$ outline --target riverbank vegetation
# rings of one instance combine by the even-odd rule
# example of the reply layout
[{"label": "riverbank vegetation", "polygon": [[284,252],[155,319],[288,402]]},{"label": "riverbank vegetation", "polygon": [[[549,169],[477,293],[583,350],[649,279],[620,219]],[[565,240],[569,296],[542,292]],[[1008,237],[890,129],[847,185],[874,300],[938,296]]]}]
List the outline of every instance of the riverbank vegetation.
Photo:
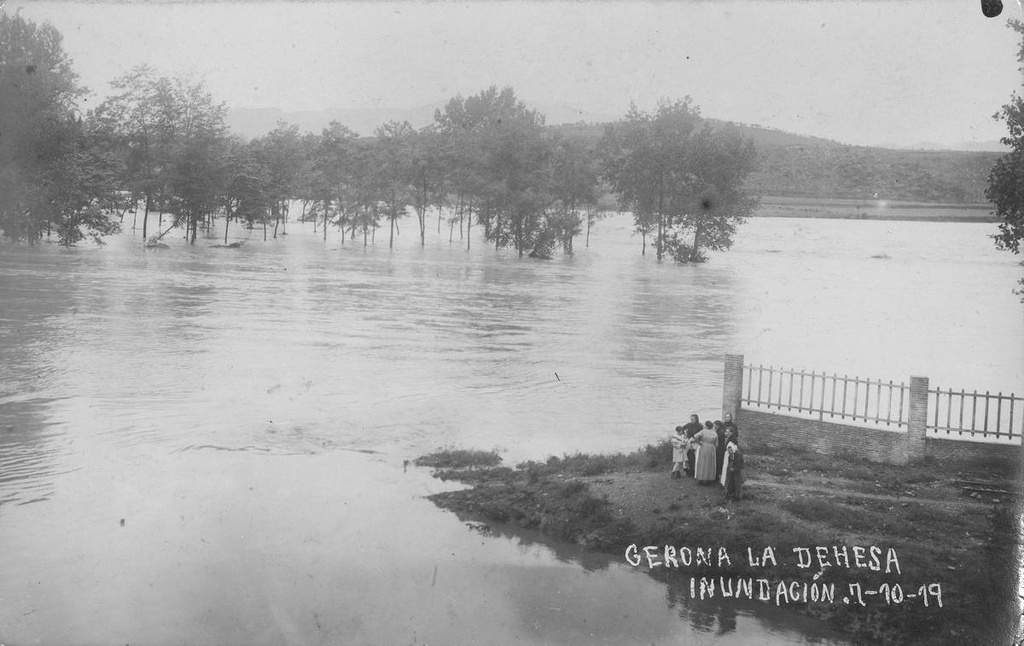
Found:
[{"label": "riverbank vegetation", "polygon": [[[466,519],[536,529],[552,537],[617,555],[686,591],[693,577],[695,597],[701,598],[700,577],[719,585],[719,600],[723,581],[755,581],[754,599],[823,619],[861,644],[928,644],[999,643],[998,629],[1011,625],[1015,611],[1014,497],[964,496],[955,483],[965,477],[1006,484],[1014,474],[983,470],[967,474],[952,466],[929,463],[894,466],[799,452],[748,456],[746,499],[727,503],[719,487],[698,485],[693,479],[670,480],[671,449],[668,441],[626,454],[604,455],[580,454],[522,463],[512,468],[495,463],[495,453],[481,453],[482,463],[434,468],[436,477],[461,481],[471,488],[435,494],[432,501]],[[443,451],[418,460],[421,465],[455,464]],[[766,597],[756,591],[759,578],[769,581]],[[819,563],[816,547],[825,548],[826,567]],[[713,556],[702,561],[696,558],[698,548]],[[730,557],[728,562],[719,561],[720,547]],[[642,550],[653,545],[653,561]],[[778,582],[789,584],[780,598]],[[684,547],[692,558],[681,563]],[[765,561],[768,546],[775,557]],[[821,595],[834,590],[834,599]],[[667,559],[665,545],[674,551]]]},{"label": "riverbank vegetation", "polygon": [[[512,248],[521,256],[548,257],[558,248],[571,253],[574,239],[596,222],[609,185],[623,207],[632,208],[644,242],[654,226],[659,260],[668,249],[677,261],[704,261],[704,249],[727,249],[734,231],[754,202],[742,187],[756,160],[751,142],[710,127],[689,102],[665,103],[651,116],[634,109],[598,142],[564,136],[545,127],[544,116],[520,102],[511,88],[490,88],[468,97],[456,96],[434,114],[434,123],[416,131],[407,121],[382,123],[371,137],[361,137],[336,121],[319,133],[300,134],[298,127],[282,122],[269,134],[247,141],[231,134],[225,124],[226,107],[215,100],[200,82],[165,78],[143,65],[112,81],[114,93],[87,114],[79,112],[79,100],[85,95],[55,29],[6,14],[0,17],[0,89],[4,153],[0,158],[0,228],[8,239],[33,242],[56,230],[61,244],[72,245],[88,233],[97,239],[116,230],[127,213],[140,218],[143,237],[152,246],[170,229],[182,226],[189,243],[223,217],[225,245],[232,220],[276,235],[288,220],[290,204],[301,203],[300,219],[340,231],[343,240],[361,237],[365,245],[380,227],[387,227],[391,246],[404,218],[415,212],[420,242],[425,245],[428,210],[438,213],[437,233],[446,219],[451,240],[456,225],[468,246],[474,224],[496,249]],[[156,235],[150,236],[152,213],[157,214]]]},{"label": "riverbank vegetation", "polygon": [[635,107],[615,123],[547,126],[543,115],[523,104],[512,89],[491,87],[471,96],[452,97],[423,129],[396,120],[381,124],[371,136],[362,136],[336,121],[314,134],[281,120],[271,132],[249,140],[233,134],[226,125],[226,109],[199,82],[162,77],[145,65],[111,81],[112,93],[89,112],[79,108],[86,95],[56,29],[5,14],[0,19],[0,128],[5,134],[0,151],[0,229],[8,240],[33,242],[53,236],[65,246],[115,233],[127,217],[153,247],[169,231],[182,228],[189,243],[220,226],[227,246],[234,225],[262,231],[264,240],[284,233],[289,219],[312,222],[325,238],[331,229],[347,240],[375,241],[378,229],[386,229],[390,246],[408,218],[424,246],[428,229],[469,246],[475,226],[488,244],[545,259],[560,250],[570,254],[578,237],[587,245],[592,227],[611,209],[630,210],[642,255],[651,241],[656,256],[683,262],[706,261],[708,251],[728,249],[737,228],[754,210],[758,195],[815,201],[845,198],[871,203],[854,214],[815,207],[812,216],[857,217],[895,217],[885,205],[893,200],[939,202],[946,206],[979,202],[988,176],[988,193],[1003,224],[998,244],[1013,251],[1020,231],[1015,184],[1020,165],[1017,97],[999,113],[1011,130],[1004,142],[1014,150],[996,163],[997,154],[950,151],[901,151],[843,145],[835,141],[704,118],[689,99],[662,102],[650,113]]},{"label": "riverbank vegetation", "polygon": [[[999,234],[995,236],[996,245],[1015,254],[1020,254],[1020,244],[1024,237],[1024,191],[1020,190],[1024,182],[1024,96],[1015,92],[1009,103],[1005,104],[995,117],[1005,122],[1008,132],[1001,142],[1010,148],[1010,152],[1000,157],[992,168],[988,180],[986,196],[995,206],[996,213],[1000,220]],[[1021,37],[1017,57],[1021,72],[1024,77],[1024,22],[1014,19],[1008,23]],[[1020,279],[1016,293],[1024,299],[1024,279]]]}]

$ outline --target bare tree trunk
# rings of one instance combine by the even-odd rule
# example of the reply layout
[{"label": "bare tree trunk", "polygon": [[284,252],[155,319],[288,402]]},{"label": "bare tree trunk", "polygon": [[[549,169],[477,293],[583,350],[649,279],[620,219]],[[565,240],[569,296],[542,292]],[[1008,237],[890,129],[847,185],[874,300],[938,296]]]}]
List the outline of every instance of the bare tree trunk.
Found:
[{"label": "bare tree trunk", "polygon": [[227,206],[225,213],[225,221],[224,244],[226,245],[228,241],[228,234],[231,214],[230,209],[230,205]]},{"label": "bare tree trunk", "polygon": [[143,231],[143,242],[145,246],[147,237],[147,233],[148,215],[150,207],[150,198],[147,193],[144,210]]},{"label": "bare tree trunk", "polygon": [[266,242],[267,238],[267,220],[265,216],[264,215],[263,222],[263,241]]},{"label": "bare tree trunk", "polygon": [[701,233],[701,227],[699,224],[695,229],[694,237],[693,246],[690,253],[690,262],[696,262],[699,256],[698,254],[699,248],[699,241]]},{"label": "bare tree trunk", "polygon": [[656,243],[657,260],[662,261],[664,245],[664,227],[663,204],[663,190],[659,190],[658,220],[658,225]]}]

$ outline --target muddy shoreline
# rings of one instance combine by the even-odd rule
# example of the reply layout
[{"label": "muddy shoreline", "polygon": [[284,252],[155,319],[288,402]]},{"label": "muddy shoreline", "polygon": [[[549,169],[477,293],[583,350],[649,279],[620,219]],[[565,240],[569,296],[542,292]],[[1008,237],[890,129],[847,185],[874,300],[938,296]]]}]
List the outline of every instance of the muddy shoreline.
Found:
[{"label": "muddy shoreline", "polygon": [[[567,456],[508,467],[493,452],[441,451],[418,459],[417,465],[434,468],[434,477],[462,482],[469,488],[432,495],[431,501],[465,519],[530,529],[593,550],[611,554],[661,580],[681,582],[692,598],[753,599],[824,620],[858,644],[1006,644],[1016,628],[1016,495],[978,497],[958,488],[956,482],[968,477],[1016,490],[1016,474],[997,470],[957,471],[954,465],[927,462],[901,467],[852,461],[809,453],[749,456],[745,498],[728,502],[718,485],[699,485],[694,479],[669,480],[670,449],[666,441],[628,454]],[[707,596],[709,583],[717,590]]]}]

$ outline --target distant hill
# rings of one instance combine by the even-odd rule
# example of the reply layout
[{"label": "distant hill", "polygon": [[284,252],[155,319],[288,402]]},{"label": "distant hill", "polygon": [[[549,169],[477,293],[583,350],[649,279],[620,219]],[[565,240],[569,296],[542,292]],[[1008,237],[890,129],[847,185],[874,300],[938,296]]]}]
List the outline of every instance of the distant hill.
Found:
[{"label": "distant hill", "polygon": [[762,149],[762,165],[749,179],[749,186],[757,192],[767,195],[803,197],[900,200],[965,204],[985,202],[984,192],[989,172],[1001,153],[990,152],[897,150],[864,147],[767,146]]},{"label": "distant hill", "polygon": [[[792,133],[772,128],[708,119],[715,128],[734,131],[752,139],[761,156],[761,166],[750,178],[748,184],[753,191],[768,196],[814,198],[877,199],[972,204],[985,202],[984,193],[989,171],[1001,153],[988,150],[920,150],[854,146],[828,139]],[[377,126],[389,120],[408,121],[417,129],[433,122],[434,110],[444,106],[437,104],[407,109],[369,108],[287,112],[279,109],[229,109],[226,120],[233,131],[245,137],[261,136],[273,129],[279,119],[299,125],[300,131],[319,132],[332,120],[337,120],[363,136],[371,136]],[[584,114],[572,105],[535,105],[547,119],[550,131],[596,143],[605,132],[606,123],[559,123]],[[997,147],[996,142],[977,142],[969,146],[985,148]]]},{"label": "distant hill", "polygon": [[[713,127],[737,132],[753,141],[761,157],[760,168],[748,179],[748,186],[756,193],[768,196],[816,198],[873,199],[970,204],[985,203],[984,191],[989,171],[1001,153],[988,151],[904,150],[847,145],[833,140],[797,134],[774,129],[709,119]],[[576,137],[595,142],[604,134],[605,124],[569,124],[549,127],[566,137]]]},{"label": "distant hill", "polygon": [[[320,133],[331,121],[337,121],[363,136],[372,136],[377,127],[388,121],[407,121],[417,130],[433,122],[435,110],[444,108],[445,102],[408,108],[373,107],[367,108],[337,108],[301,111],[287,111],[276,108],[247,108],[229,109],[226,116],[226,123],[232,131],[245,138],[259,137],[274,129],[279,120],[299,125],[300,132]],[[615,120],[617,115],[586,112],[576,106],[560,103],[537,103],[527,100],[527,105],[544,115],[547,123],[565,123],[578,121],[583,118],[599,122]]]}]

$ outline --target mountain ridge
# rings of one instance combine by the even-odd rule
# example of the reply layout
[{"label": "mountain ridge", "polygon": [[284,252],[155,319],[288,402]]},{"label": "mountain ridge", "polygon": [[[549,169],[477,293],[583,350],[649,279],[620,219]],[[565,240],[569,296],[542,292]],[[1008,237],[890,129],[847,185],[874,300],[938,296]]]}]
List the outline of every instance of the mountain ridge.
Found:
[{"label": "mountain ridge", "polygon": [[[259,137],[274,129],[279,120],[298,125],[301,132],[318,133],[332,121],[338,121],[362,136],[372,136],[376,127],[388,121],[408,121],[416,128],[422,128],[433,121],[434,111],[443,108],[444,104],[426,104],[409,108],[370,107],[286,110],[279,108],[228,108],[226,123],[233,132],[246,138]],[[920,142],[914,145],[902,145],[893,143],[874,145],[849,144],[824,137],[797,133],[772,127],[707,118],[712,125],[734,127],[755,140],[755,144],[846,146],[906,151],[1007,152],[1006,148],[998,141],[967,141],[949,145],[935,142]],[[535,107],[544,115],[548,126],[557,130],[581,126],[595,128],[602,133],[605,125],[617,121],[621,115],[587,113],[577,107],[565,104],[548,104]]]}]

